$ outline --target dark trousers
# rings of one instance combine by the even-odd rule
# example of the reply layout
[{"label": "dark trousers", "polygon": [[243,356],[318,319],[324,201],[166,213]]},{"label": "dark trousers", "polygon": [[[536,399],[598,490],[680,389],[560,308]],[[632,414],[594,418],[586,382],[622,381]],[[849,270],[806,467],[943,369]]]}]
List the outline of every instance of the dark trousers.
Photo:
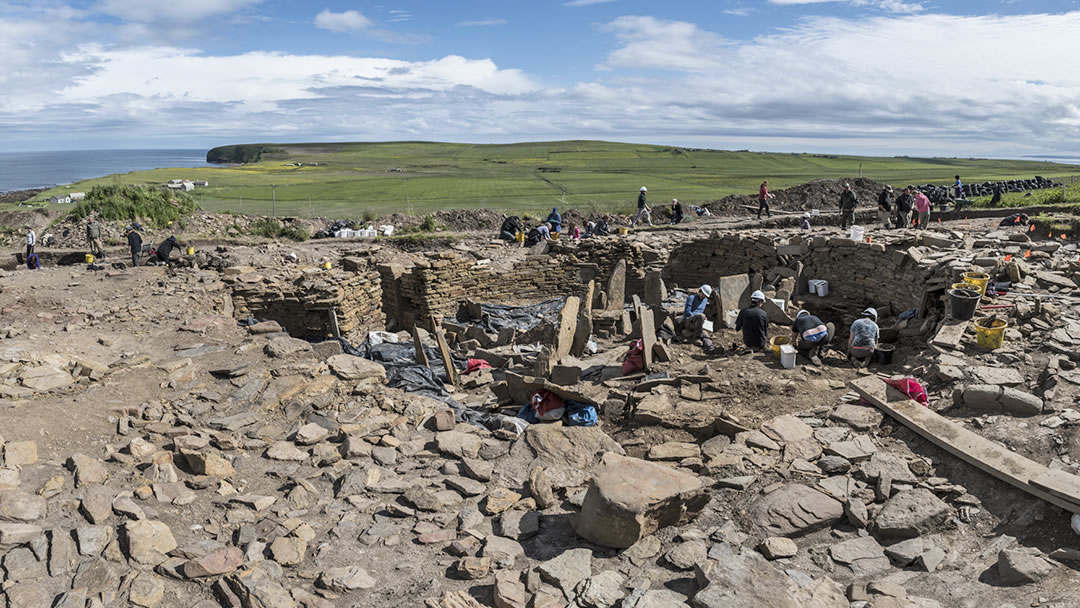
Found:
[{"label": "dark trousers", "polygon": [[132,251],[131,254],[133,267],[138,267],[141,263],[141,251]]},{"label": "dark trousers", "polygon": [[847,228],[850,225],[854,225],[855,221],[855,213],[854,209],[841,209],[842,219],[841,229]]},{"label": "dark trousers", "polygon": [[767,200],[759,200],[759,207],[757,213],[757,219],[760,219],[763,209],[766,213],[767,217],[771,217],[770,207]]},{"label": "dark trousers", "polygon": [[825,337],[820,342],[811,342],[803,340],[801,336],[796,340],[796,346],[800,353],[808,357],[813,353],[820,357],[825,353],[835,334],[835,324],[831,322],[826,323],[827,333]]},{"label": "dark trousers", "polygon": [[34,253],[34,249],[36,247],[33,245],[28,244],[26,247],[26,258],[27,258]]}]

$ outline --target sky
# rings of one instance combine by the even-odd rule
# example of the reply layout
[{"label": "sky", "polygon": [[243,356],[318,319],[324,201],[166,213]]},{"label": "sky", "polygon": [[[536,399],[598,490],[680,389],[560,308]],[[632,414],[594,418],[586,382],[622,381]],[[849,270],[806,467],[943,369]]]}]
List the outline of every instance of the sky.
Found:
[{"label": "sky", "polygon": [[270,142],[422,140],[491,143],[568,139],[591,139],[759,151],[938,156],[1080,155],[1080,0],[519,0],[401,0],[379,3],[311,0],[0,0],[0,152],[119,148],[204,148],[233,143]]}]

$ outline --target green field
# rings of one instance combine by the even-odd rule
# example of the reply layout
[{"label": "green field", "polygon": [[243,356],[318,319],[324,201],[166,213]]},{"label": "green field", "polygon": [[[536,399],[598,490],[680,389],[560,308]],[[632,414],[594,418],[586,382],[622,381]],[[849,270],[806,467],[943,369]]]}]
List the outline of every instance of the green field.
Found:
[{"label": "green field", "polygon": [[[162,184],[173,178],[206,180],[211,184],[192,193],[205,210],[265,215],[274,213],[272,185],[276,185],[276,214],[351,218],[397,212],[421,215],[438,209],[482,207],[518,213],[544,212],[554,206],[590,211],[632,211],[639,187],[648,186],[650,200],[656,204],[676,198],[691,204],[717,199],[732,193],[753,194],[764,178],[774,190],[817,179],[849,177],[862,176],[897,185],[912,183],[950,184],[957,173],[965,182],[1043,176],[1080,183],[1080,167],[1046,162],[898,157],[892,158],[723,151],[594,141],[554,142],[490,145],[413,142],[315,144],[267,144],[279,150],[250,165],[144,171],[98,178],[48,192],[84,191],[97,184]],[[297,162],[319,166],[285,166]]]}]

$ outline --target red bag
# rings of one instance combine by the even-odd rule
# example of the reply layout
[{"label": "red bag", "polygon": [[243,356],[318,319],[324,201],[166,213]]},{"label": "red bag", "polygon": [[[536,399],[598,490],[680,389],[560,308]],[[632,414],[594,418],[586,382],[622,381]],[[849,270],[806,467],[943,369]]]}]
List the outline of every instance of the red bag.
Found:
[{"label": "red bag", "polygon": [[486,369],[491,369],[492,367],[486,360],[480,359],[467,359],[467,367],[464,373],[466,375],[479,370]]},{"label": "red bag", "polygon": [[888,385],[898,390],[906,395],[911,399],[923,405],[928,407],[928,398],[925,389],[916,379],[908,377],[897,380],[884,380]]},{"label": "red bag", "polygon": [[632,342],[627,355],[622,364],[621,371],[624,376],[644,368],[643,341],[639,339]]},{"label": "red bag", "polygon": [[538,419],[545,421],[552,421],[561,419],[565,411],[565,403],[563,399],[553,393],[546,390],[540,390],[531,397],[530,403]]}]

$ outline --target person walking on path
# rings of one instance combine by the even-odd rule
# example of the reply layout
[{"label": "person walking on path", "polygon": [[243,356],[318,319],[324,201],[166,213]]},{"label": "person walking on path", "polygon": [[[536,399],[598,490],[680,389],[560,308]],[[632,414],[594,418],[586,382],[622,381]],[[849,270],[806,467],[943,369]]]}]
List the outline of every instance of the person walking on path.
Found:
[{"label": "person walking on path", "polygon": [[768,184],[767,180],[762,182],[759,191],[758,200],[759,198],[759,207],[757,213],[757,219],[760,220],[763,209],[766,213],[767,217],[771,218],[771,210],[768,201],[775,196],[768,191]]},{"label": "person walking on path", "polygon": [[751,302],[749,307],[740,311],[736,319],[735,330],[742,331],[743,342],[744,346],[755,352],[765,348],[768,341],[768,314],[761,308],[766,296],[760,291],[754,291],[751,295]]},{"label": "person walking on path", "polygon": [[636,227],[636,225],[643,217],[650,226],[654,226],[651,220],[650,210],[647,204],[646,198],[647,188],[643,185],[640,189],[637,204],[637,211],[633,219],[631,227]]},{"label": "person walking on path", "polygon": [[930,199],[924,193],[920,192],[915,196],[914,205],[917,216],[917,221],[916,228],[924,230],[927,229],[930,217],[931,203]]},{"label": "person walking on path", "polygon": [[896,228],[901,229],[909,227],[911,222],[911,214],[914,203],[914,200],[911,194],[911,187],[903,188],[902,194],[895,199],[896,219]]},{"label": "person walking on path", "polygon": [[954,192],[954,199],[964,199],[963,185],[959,175],[955,175]]},{"label": "person walking on path", "polygon": [[139,267],[141,263],[141,256],[143,243],[141,235],[136,231],[134,227],[129,226],[127,232],[127,239],[131,254],[133,267]]},{"label": "person walking on path", "polygon": [[32,227],[26,226],[26,258],[28,259],[34,252],[36,244],[36,234]]},{"label": "person walking on path", "polygon": [[100,222],[95,222],[94,217],[89,217],[86,232],[87,241],[92,255],[102,257],[103,248],[101,226]]},{"label": "person walking on path", "polygon": [[885,186],[879,195],[878,200],[878,217],[884,228],[889,230],[890,226],[890,220],[892,212],[892,196],[893,190],[891,186]]},{"label": "person walking on path", "polygon": [[840,198],[839,206],[842,217],[841,229],[845,229],[850,225],[855,225],[855,209],[858,203],[857,197],[851,189],[850,184],[845,183]]}]

